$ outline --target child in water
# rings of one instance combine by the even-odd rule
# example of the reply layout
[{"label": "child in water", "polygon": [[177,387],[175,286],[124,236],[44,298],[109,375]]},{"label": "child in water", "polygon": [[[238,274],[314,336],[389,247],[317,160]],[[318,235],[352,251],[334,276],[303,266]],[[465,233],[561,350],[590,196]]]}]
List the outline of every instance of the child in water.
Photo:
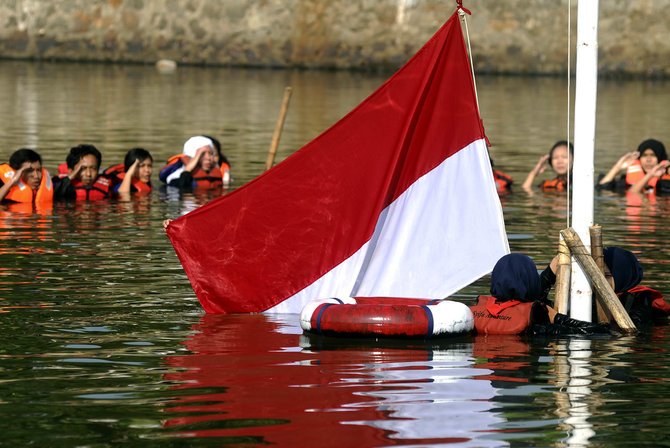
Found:
[{"label": "child in water", "polygon": [[147,194],[152,191],[151,177],[153,170],[153,159],[150,153],[146,149],[137,147],[132,149],[127,152],[124,159],[124,163],[107,168],[103,174],[112,181],[114,193],[121,195],[129,195],[130,193]]},{"label": "child in water", "polygon": [[546,191],[562,191],[566,190],[568,181],[568,173],[572,170],[574,150],[572,143],[563,140],[555,143],[548,154],[540,158],[533,170],[531,170],[522,186],[526,191],[530,192],[536,177],[543,173],[546,169],[547,163],[556,175],[555,179],[546,180],[539,184],[540,188]]}]

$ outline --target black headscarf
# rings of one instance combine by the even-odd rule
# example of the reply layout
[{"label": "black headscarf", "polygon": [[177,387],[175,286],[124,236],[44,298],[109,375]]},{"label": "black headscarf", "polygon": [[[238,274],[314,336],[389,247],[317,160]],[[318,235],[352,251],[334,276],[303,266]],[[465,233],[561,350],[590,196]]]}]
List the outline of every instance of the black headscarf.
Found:
[{"label": "black headscarf", "polygon": [[628,291],[640,283],[643,277],[643,270],[639,262],[633,253],[627,250],[616,247],[608,247],[603,250],[604,260],[610,271],[614,279],[615,285],[614,289],[617,294]]},{"label": "black headscarf", "polygon": [[491,295],[500,300],[504,301],[513,300],[526,301],[530,302],[539,299],[542,294],[541,281],[535,264],[530,257],[517,253],[511,253],[500,258],[493,269],[491,276],[491,284],[490,291]]},{"label": "black headscarf", "polygon": [[659,162],[664,161],[662,160],[667,160],[667,155],[666,150],[662,142],[654,139],[647,139],[641,143],[638,147],[638,151],[640,155],[647,149],[651,149],[655,154]]}]

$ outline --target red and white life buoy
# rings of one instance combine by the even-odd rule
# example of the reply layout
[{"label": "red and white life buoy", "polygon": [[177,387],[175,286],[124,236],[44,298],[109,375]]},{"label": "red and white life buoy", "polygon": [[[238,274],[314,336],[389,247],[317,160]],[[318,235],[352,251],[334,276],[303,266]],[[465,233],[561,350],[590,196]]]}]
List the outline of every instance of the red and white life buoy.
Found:
[{"label": "red and white life buoy", "polygon": [[474,329],[474,317],[469,307],[462,303],[449,300],[433,300],[378,297],[364,298],[360,297],[352,298],[341,298],[317,299],[306,304],[300,315],[300,323],[303,330],[316,333],[332,334],[379,335],[406,337],[430,337],[466,333]]}]

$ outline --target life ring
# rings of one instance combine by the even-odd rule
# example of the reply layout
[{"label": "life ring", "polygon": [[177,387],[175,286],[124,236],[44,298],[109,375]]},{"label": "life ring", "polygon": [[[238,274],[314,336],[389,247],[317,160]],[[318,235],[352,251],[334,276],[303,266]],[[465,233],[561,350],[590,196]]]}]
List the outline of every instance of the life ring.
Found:
[{"label": "life ring", "polygon": [[360,297],[334,298],[313,300],[305,305],[300,315],[301,328],[305,331],[326,334],[359,335],[378,335],[402,337],[431,337],[466,333],[474,329],[474,317],[469,307],[462,303],[449,300],[434,300],[379,297],[364,298]]}]

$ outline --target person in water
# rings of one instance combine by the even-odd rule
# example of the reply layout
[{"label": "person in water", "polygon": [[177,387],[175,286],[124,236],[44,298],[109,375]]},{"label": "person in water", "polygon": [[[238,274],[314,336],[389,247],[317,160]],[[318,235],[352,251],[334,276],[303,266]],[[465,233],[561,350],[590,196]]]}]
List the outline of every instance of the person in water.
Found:
[{"label": "person in water", "polygon": [[214,157],[215,161],[215,165],[221,170],[222,176],[223,186],[227,187],[230,183],[232,181],[230,169],[230,163],[227,158],[223,153],[221,144],[219,140],[213,137],[209,136],[204,136],[211,140],[214,146],[215,150]]},{"label": "person in water", "polygon": [[223,174],[215,162],[215,146],[211,139],[203,136],[195,136],[188,139],[184,144],[182,154],[171,157],[159,173],[159,179],[169,186],[177,187],[181,190],[212,189],[223,187]]},{"label": "person in water", "polygon": [[53,186],[51,178],[48,172],[42,166],[42,160],[40,155],[32,149],[23,148],[16,151],[10,156],[9,163],[0,165],[0,201],[28,203],[34,203],[51,202],[53,198]]},{"label": "person in water", "polygon": [[[651,172],[661,163],[668,160],[666,150],[662,142],[654,139],[647,139],[639,145],[637,151],[626,153],[613,165],[609,172],[600,178],[597,185],[598,189],[619,190],[627,189],[640,182],[636,187],[636,191],[640,191],[648,189],[653,189],[660,176],[654,176]],[[618,179],[619,172],[626,170]],[[646,176],[649,172],[650,176]]]},{"label": "person in water", "polygon": [[500,258],[492,270],[490,284],[490,296],[479,296],[477,304],[471,307],[474,317],[475,329],[478,333],[501,334],[518,334],[522,333],[545,334],[567,334],[574,333],[587,334],[609,332],[608,328],[602,325],[576,320],[558,312],[552,307],[548,298],[549,291],[555,282],[558,260],[556,256],[543,272],[539,274],[536,266],[530,257],[519,253],[511,253]]},{"label": "person in water", "polygon": [[572,169],[574,154],[574,148],[572,144],[562,139],[554,144],[548,154],[541,157],[535,167],[529,173],[522,186],[527,191],[531,191],[535,178],[545,171],[548,165],[556,175],[555,179],[545,180],[539,184],[540,188],[546,191],[562,191],[567,190],[568,176]]},{"label": "person in water", "polygon": [[616,247],[606,247],[603,251],[604,260],[608,270],[607,274],[611,274],[610,284],[619,298],[631,319],[638,329],[648,327],[658,320],[670,314],[670,303],[666,302],[660,292],[644,286],[638,286],[643,278],[643,268],[634,254],[627,250]]},{"label": "person in water", "polygon": [[81,200],[97,200],[109,198],[111,184],[108,178],[99,175],[99,170],[102,159],[101,153],[95,146],[88,144],[81,144],[71,148],[66,160],[65,167],[59,167],[60,174],[54,178],[54,198],[59,199],[83,201]]},{"label": "person in water", "polygon": [[126,153],[123,164],[114,165],[106,169],[103,173],[105,177],[109,178],[113,185],[112,190],[115,194],[122,195],[128,195],[132,193],[143,194],[147,194],[152,191],[151,176],[153,172],[153,159],[150,153],[146,149],[137,147],[130,150]]}]

